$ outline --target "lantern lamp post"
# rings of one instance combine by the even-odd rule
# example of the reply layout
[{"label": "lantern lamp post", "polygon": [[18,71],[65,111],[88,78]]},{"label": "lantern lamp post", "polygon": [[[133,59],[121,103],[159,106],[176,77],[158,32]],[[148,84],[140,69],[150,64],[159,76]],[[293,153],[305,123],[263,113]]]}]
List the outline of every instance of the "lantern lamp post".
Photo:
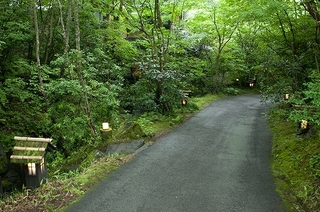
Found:
[{"label": "lantern lamp post", "polygon": [[290,96],[291,95],[287,93],[287,94],[284,95],[284,99],[287,100],[289,100]]},{"label": "lantern lamp post", "polygon": [[306,130],[308,127],[308,121],[306,120],[301,120],[300,124],[300,128],[303,130]]},{"label": "lantern lamp post", "polygon": [[108,130],[109,128],[109,123],[105,122],[106,123],[102,123],[102,129],[104,130]]},{"label": "lantern lamp post", "polygon": [[182,106],[186,106],[187,104],[187,99],[185,98],[184,97],[181,101]]},{"label": "lantern lamp post", "polygon": [[108,139],[112,138],[112,127],[111,129],[108,122],[104,122],[103,124],[102,122],[102,128],[100,130],[101,135],[102,139],[102,141],[106,142]]}]

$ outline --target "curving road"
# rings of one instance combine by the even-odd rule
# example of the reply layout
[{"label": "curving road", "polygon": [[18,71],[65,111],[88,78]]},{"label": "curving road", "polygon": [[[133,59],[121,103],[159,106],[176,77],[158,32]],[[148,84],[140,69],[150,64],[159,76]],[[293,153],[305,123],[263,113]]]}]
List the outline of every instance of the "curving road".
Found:
[{"label": "curving road", "polygon": [[231,211],[248,212],[278,212],[285,211],[281,199],[276,193],[270,167],[271,145],[271,134],[263,117],[264,111],[269,108],[260,102],[259,95],[246,95],[225,98],[214,102],[172,132],[161,138],[152,146],[141,152],[130,162],[124,165],[89,193],[79,202],[68,208],[66,212],[135,212],[227,212]]}]

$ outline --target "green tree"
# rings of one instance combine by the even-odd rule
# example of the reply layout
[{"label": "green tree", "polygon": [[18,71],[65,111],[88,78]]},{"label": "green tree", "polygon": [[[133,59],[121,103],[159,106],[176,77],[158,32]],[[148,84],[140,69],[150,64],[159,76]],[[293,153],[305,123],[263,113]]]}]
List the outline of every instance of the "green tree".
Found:
[{"label": "green tree", "polygon": [[[133,47],[121,38],[121,31],[115,36],[115,28],[109,27],[103,27],[104,23],[95,16],[96,8],[89,1],[76,8],[76,1],[4,1],[0,2],[1,6],[4,10],[0,15],[1,22],[0,31],[1,36],[0,43],[0,114],[5,115],[0,118],[1,141],[12,147],[12,136],[17,135],[43,137],[52,137],[57,141],[62,137],[64,147],[70,151],[77,146],[75,141],[85,141],[89,142],[97,135],[95,129],[103,122],[102,117],[110,119],[116,115],[119,103],[116,98],[121,82],[121,76],[126,67],[120,68],[120,64],[126,63],[136,53]],[[112,43],[116,45],[117,53],[112,55],[109,51],[114,49]],[[81,130],[81,133],[74,134],[73,129]],[[110,36],[107,32],[114,32],[114,37]],[[69,88],[73,90],[69,92],[64,90]]]},{"label": "green tree", "polygon": [[264,50],[268,55],[266,62],[264,64],[264,72],[262,72],[262,82],[263,88],[266,94],[269,95],[280,94],[276,97],[276,101],[282,98],[282,94],[285,92],[291,92],[289,93],[299,92],[303,89],[303,85],[308,79],[314,63],[313,46],[313,40],[310,35],[314,34],[315,30],[307,26],[312,24],[310,18],[302,11],[304,11],[303,7],[291,2],[284,4],[278,4],[276,8],[271,8],[273,12],[270,16],[272,18],[267,26],[264,23],[265,30],[261,32],[261,38],[265,43]]},{"label": "green tree", "polygon": [[[205,55],[209,62],[209,65],[211,72],[210,76],[211,80],[210,85],[212,89],[212,92],[220,92],[225,82],[225,71],[221,70],[222,62],[223,52],[227,45],[232,39],[241,21],[238,16],[234,13],[234,9],[228,9],[227,5],[223,4],[223,2],[215,3],[216,2],[210,3],[206,2],[196,6],[203,9],[197,9],[196,11],[195,18],[191,20],[190,27],[193,33],[197,33],[202,35],[201,42],[203,46]],[[199,27],[200,22],[202,26],[200,29]]]},{"label": "green tree", "polygon": [[[169,53],[171,48],[173,32],[172,24],[178,22],[179,11],[178,10],[179,1],[169,1],[161,2],[157,0],[148,1],[124,1],[123,4],[126,11],[123,15],[128,22],[128,29],[131,35],[136,34],[138,38],[146,41],[147,46],[143,47],[144,49],[142,60],[138,61],[144,65],[144,70],[148,72],[149,79],[153,82],[155,86],[154,90],[155,96],[154,98],[155,102],[159,107],[162,112],[166,112],[172,110],[172,102],[176,100],[169,95],[172,91],[164,91],[172,81],[168,79],[174,78],[172,69],[168,65],[168,61]],[[165,27],[163,19],[166,19],[166,25]],[[175,85],[171,89],[176,90]],[[142,42],[138,43],[142,45]]]}]

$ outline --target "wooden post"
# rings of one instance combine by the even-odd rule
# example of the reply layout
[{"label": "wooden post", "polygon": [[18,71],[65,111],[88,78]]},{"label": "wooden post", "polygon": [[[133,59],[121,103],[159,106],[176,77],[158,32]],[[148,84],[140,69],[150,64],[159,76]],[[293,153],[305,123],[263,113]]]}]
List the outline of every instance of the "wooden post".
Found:
[{"label": "wooden post", "polygon": [[105,129],[100,128],[102,129],[100,129],[101,137],[103,142],[107,142],[108,140],[112,138],[112,130],[111,128]]}]

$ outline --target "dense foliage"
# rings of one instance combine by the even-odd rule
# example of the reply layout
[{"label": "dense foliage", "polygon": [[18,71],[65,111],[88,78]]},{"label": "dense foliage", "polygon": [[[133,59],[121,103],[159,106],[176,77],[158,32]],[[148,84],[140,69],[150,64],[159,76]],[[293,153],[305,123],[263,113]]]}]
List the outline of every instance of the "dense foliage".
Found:
[{"label": "dense foliage", "polygon": [[182,89],[192,90],[194,95],[202,95],[213,91],[213,73],[210,68],[215,66],[204,41],[210,39],[202,37],[201,32],[192,32],[192,26],[187,26],[186,17],[181,16],[192,8],[187,1],[108,1],[91,1],[87,2],[74,0],[51,0],[43,1],[31,0],[29,1],[2,1],[0,51],[0,115],[0,141],[10,149],[14,144],[12,139],[14,135],[42,137],[52,137],[62,152],[67,155],[82,145],[94,143],[99,140],[99,129],[102,122],[108,121],[115,129],[119,124],[120,118],[127,113],[159,112],[165,115],[180,105]]}]

